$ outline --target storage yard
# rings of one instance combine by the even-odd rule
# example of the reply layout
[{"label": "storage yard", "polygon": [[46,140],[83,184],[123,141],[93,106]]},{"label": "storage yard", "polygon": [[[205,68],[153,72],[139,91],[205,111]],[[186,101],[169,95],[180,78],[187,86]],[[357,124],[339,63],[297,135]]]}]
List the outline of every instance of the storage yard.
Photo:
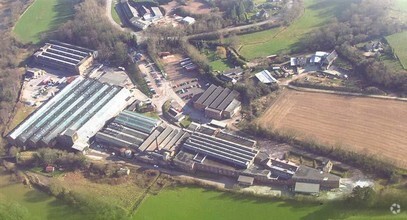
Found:
[{"label": "storage yard", "polygon": [[337,95],[286,90],[277,99],[272,105],[256,122],[262,127],[296,134],[299,139],[315,139],[317,142],[330,144],[365,154],[372,154],[391,161],[401,167],[407,167],[407,138],[406,134],[407,126],[407,102],[348,96],[343,96]]}]

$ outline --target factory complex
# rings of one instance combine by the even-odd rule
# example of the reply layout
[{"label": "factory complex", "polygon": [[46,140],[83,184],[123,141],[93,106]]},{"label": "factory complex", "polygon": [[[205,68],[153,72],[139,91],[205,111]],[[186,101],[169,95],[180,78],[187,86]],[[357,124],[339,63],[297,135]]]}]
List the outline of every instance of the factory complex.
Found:
[{"label": "factory complex", "polygon": [[[97,55],[96,51],[64,43],[54,41],[47,44],[34,54],[34,62],[56,69],[64,69],[75,73],[74,76],[55,82],[35,78],[45,76],[41,69],[30,69],[29,78],[35,82],[25,88],[39,87],[41,91],[54,86],[53,93],[47,93],[48,99],[38,102],[40,106],[23,121],[7,134],[7,138],[10,144],[25,150],[46,147],[54,147],[73,152],[89,153],[93,150],[102,149],[110,151],[113,156],[117,153],[128,160],[146,163],[167,168],[180,170],[186,173],[203,172],[235,179],[242,185],[262,184],[269,185],[277,184],[298,189],[298,192],[310,192],[315,193],[321,189],[331,189],[339,187],[340,178],[330,173],[332,165],[320,169],[312,168],[271,157],[268,153],[261,151],[256,141],[245,136],[225,129],[217,120],[230,119],[239,112],[241,105],[238,92],[228,88],[207,84],[206,89],[192,104],[195,110],[208,118],[215,119],[206,124],[191,123],[187,126],[182,126],[176,123],[163,121],[158,115],[154,118],[135,112],[144,97],[134,86],[128,88],[126,76],[122,79],[118,73],[107,74],[105,69],[100,77],[92,78],[102,66],[98,67],[91,71],[87,70]],[[177,87],[180,91],[197,87],[195,79]],[[184,89],[178,88],[190,84]],[[82,73],[88,71],[87,75]]]}]

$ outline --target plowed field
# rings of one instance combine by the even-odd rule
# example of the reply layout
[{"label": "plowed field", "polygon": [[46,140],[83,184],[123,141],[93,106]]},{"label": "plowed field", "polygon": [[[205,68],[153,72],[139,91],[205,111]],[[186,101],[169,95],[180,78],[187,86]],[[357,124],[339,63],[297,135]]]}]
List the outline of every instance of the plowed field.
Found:
[{"label": "plowed field", "polygon": [[303,139],[311,138],[320,143],[334,145],[346,148],[354,151],[373,154],[388,160],[394,160],[401,167],[407,168],[407,102],[369,98],[345,96],[329,94],[304,92],[285,90],[272,105],[256,122],[261,126],[265,128],[275,129],[296,134],[296,138]]}]

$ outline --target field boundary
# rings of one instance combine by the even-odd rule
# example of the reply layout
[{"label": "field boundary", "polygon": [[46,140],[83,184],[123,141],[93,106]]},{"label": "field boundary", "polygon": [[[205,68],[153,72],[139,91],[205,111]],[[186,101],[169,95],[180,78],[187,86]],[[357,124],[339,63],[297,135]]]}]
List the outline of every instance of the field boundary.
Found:
[{"label": "field boundary", "polygon": [[332,94],[348,96],[355,96],[360,97],[373,98],[385,100],[389,100],[402,101],[407,102],[407,98],[405,98],[390,96],[370,95],[365,94],[361,93],[342,92],[338,91],[328,90],[314,89],[301,87],[290,85],[288,85],[287,88],[298,91],[306,92],[321,93]]},{"label": "field boundary", "polygon": [[24,15],[34,4],[37,0],[32,0],[29,4],[29,5],[18,18],[15,22],[12,28],[11,32],[14,33],[14,29],[16,26],[18,22]]},{"label": "field boundary", "polygon": [[391,48],[393,54],[397,59],[399,63],[403,69],[407,70],[407,68],[404,64],[400,59],[397,53],[393,47],[392,45],[387,38],[388,37],[384,37],[384,38],[386,42]]}]

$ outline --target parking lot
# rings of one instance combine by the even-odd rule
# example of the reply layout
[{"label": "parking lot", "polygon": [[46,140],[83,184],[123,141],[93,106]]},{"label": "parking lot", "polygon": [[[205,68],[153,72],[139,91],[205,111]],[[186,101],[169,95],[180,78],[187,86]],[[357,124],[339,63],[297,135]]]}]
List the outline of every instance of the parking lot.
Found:
[{"label": "parking lot", "polygon": [[175,93],[183,100],[187,102],[196,98],[209,86],[207,82],[200,78],[199,74],[198,74],[197,70],[188,70],[180,65],[181,61],[186,59],[186,57],[182,57],[181,55],[175,54],[174,55],[170,55],[162,58],[162,62],[164,65],[165,71],[168,75],[168,79],[171,83],[171,86]]}]

